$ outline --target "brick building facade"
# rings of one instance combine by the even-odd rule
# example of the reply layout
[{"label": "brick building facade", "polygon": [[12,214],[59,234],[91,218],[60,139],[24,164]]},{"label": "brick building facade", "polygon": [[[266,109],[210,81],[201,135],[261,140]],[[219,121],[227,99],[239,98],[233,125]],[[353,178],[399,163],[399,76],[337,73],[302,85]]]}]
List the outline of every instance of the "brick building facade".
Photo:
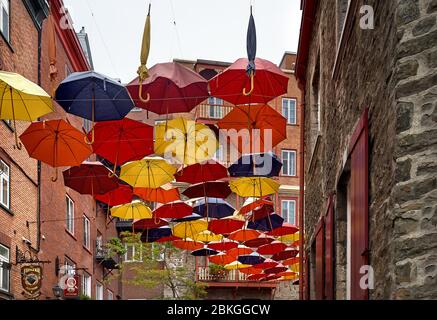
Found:
[{"label": "brick building facade", "polygon": [[343,0],[329,1],[302,0],[303,16],[297,61],[297,77],[305,97],[305,184],[304,239],[303,248],[305,252],[302,298],[313,299],[414,299],[437,298],[436,272],[437,236],[436,230],[437,182],[437,142],[436,119],[437,71],[436,66],[437,2],[430,0],[405,0],[383,1]]}]

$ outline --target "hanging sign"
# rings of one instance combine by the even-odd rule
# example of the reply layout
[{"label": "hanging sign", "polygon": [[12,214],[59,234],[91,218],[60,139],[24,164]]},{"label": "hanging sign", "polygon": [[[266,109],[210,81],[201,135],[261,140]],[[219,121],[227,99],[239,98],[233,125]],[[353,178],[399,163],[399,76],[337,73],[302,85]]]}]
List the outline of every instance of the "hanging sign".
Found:
[{"label": "hanging sign", "polygon": [[28,299],[35,299],[40,296],[40,292],[42,281],[42,267],[39,265],[26,265],[21,267],[21,278],[22,286],[24,290],[24,296]]}]

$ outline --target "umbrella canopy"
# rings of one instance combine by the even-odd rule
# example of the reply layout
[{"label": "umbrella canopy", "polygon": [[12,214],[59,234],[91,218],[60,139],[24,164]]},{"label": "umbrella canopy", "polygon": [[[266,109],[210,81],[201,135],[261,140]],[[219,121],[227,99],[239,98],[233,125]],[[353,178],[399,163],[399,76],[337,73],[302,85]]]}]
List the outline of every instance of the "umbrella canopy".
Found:
[{"label": "umbrella canopy", "polygon": [[257,176],[272,177],[279,176],[282,167],[282,163],[276,155],[272,153],[258,153],[256,154],[252,154],[244,155],[236,162],[229,167],[228,170],[231,177],[248,177]]},{"label": "umbrella canopy", "polygon": [[202,199],[196,202],[193,208],[193,212],[198,214],[204,217],[215,218],[222,218],[232,216],[235,210],[231,205],[222,199],[216,198],[209,198],[205,199]]},{"label": "umbrella canopy", "polygon": [[[248,29],[247,34],[247,45],[248,65],[246,71],[247,75],[248,75],[252,81],[255,74],[256,68],[255,62],[257,47],[256,29],[255,24],[254,18],[252,12],[252,5],[250,8],[250,16]],[[251,93],[244,93],[245,95],[249,95]],[[252,83],[252,88],[253,86],[253,81]]]},{"label": "umbrella canopy", "polygon": [[203,248],[203,249],[193,251],[191,254],[194,256],[213,256],[219,253],[217,252],[219,251],[212,250],[207,248]]},{"label": "umbrella canopy", "polygon": [[274,213],[275,210],[274,209],[273,204],[265,204],[253,210],[247,217],[250,220],[257,220],[262,219],[268,216],[273,213]]},{"label": "umbrella canopy", "polygon": [[270,231],[281,226],[282,226],[284,219],[278,215],[276,214],[271,214],[264,218],[257,220],[248,222],[247,228],[262,231]]},{"label": "umbrella canopy", "polygon": [[101,195],[97,194],[93,197],[97,200],[106,204],[110,206],[116,206],[124,204],[129,203],[132,201],[132,188],[128,186],[119,184],[118,188]]},{"label": "umbrella canopy", "polygon": [[259,264],[254,265],[255,268],[263,269],[267,269],[271,268],[276,267],[279,263],[271,259],[266,259],[265,261]]},{"label": "umbrella canopy", "polygon": [[71,74],[61,82],[56,91],[56,100],[66,112],[89,120],[93,122],[116,120],[122,119],[130,112],[134,105],[125,87],[117,81],[93,71],[87,71],[83,72],[76,72]]},{"label": "umbrella canopy", "polygon": [[82,194],[91,194],[89,195],[103,194],[116,189],[119,187],[118,179],[114,177],[108,177],[109,170],[99,162],[84,162],[83,164],[77,167],[73,167],[63,172],[64,182],[66,186]]},{"label": "umbrella canopy", "polygon": [[245,201],[242,207],[240,208],[239,213],[242,214],[246,214],[255,209],[259,208],[264,205],[271,205],[273,208],[273,203],[270,199],[258,198],[250,197],[245,200]]},{"label": "umbrella canopy", "polygon": [[291,248],[286,248],[286,249],[280,252],[275,253],[271,258],[276,261],[280,261],[296,257],[298,255],[299,251]]},{"label": "umbrella canopy", "polygon": [[212,263],[220,265],[225,265],[233,262],[236,261],[236,258],[223,252],[220,252],[219,254],[211,256],[208,257],[209,261]]},{"label": "umbrella canopy", "polygon": [[181,239],[172,235],[169,236],[167,236],[160,238],[159,238],[155,241],[154,242],[158,243],[171,242],[176,240],[180,240]]},{"label": "umbrella canopy", "polygon": [[260,274],[252,274],[247,277],[247,280],[252,281],[260,281],[266,278],[266,275],[262,273]]},{"label": "umbrella canopy", "polygon": [[[94,153],[108,160],[114,164],[114,172],[117,165],[119,164],[123,164],[130,161],[139,160],[152,153],[153,153],[153,127],[140,122],[125,118],[121,120],[100,122],[95,125],[94,129],[95,141],[94,139],[93,149]],[[91,141],[91,132],[88,137]]]},{"label": "umbrella canopy", "polygon": [[280,252],[286,249],[288,247],[283,243],[278,241],[274,241],[270,243],[259,247],[257,250],[258,253],[265,255],[272,255],[278,252]]},{"label": "umbrella canopy", "polygon": [[185,217],[189,215],[193,212],[193,208],[189,205],[184,202],[180,201],[176,201],[178,202],[174,202],[163,205],[153,211],[153,216],[159,218],[181,218]]},{"label": "umbrella canopy", "polygon": [[263,257],[259,254],[255,252],[252,253],[248,255],[241,255],[238,257],[238,261],[244,264],[249,265],[254,265],[259,264],[265,261],[266,258]]},{"label": "umbrella canopy", "polygon": [[297,257],[291,257],[293,258],[286,259],[282,261],[282,264],[285,266],[291,266],[299,263],[299,258]]},{"label": "umbrella canopy", "polygon": [[243,130],[248,130],[248,135],[240,135],[237,140],[231,139],[233,143],[241,153],[264,152],[270,151],[278,144],[287,138],[286,125],[287,120],[279,113],[268,105],[256,105],[252,106],[246,106],[236,107],[217,123],[220,129],[229,130],[234,129],[238,131]]},{"label": "umbrella canopy", "polygon": [[182,194],[189,198],[208,197],[215,198],[219,198],[226,199],[232,192],[227,182],[217,181],[212,182],[208,182],[197,184],[187,188]]},{"label": "umbrella canopy", "polygon": [[180,218],[172,219],[173,222],[185,222],[197,220],[202,219],[203,217],[197,214],[193,213],[193,214]]},{"label": "umbrella canopy", "polygon": [[280,227],[275,229],[268,233],[268,235],[275,236],[282,236],[294,234],[300,230],[295,226],[291,224],[285,223]]},{"label": "umbrella canopy", "polygon": [[[273,99],[287,92],[289,77],[279,69],[276,65],[269,61],[259,58],[255,58],[255,67],[256,71],[253,78],[253,86],[251,86],[252,79],[246,75],[247,66],[249,62],[247,58],[240,58],[224,71],[213,78],[209,82],[211,96],[221,98],[235,105],[251,104],[255,104],[259,103],[266,104]],[[247,94],[253,88],[249,95],[242,94],[244,89]]]},{"label": "umbrella canopy", "polygon": [[274,241],[274,238],[266,235],[265,234],[261,234],[258,238],[246,241],[242,244],[251,248],[257,248],[263,245],[269,244],[270,243]]},{"label": "umbrella canopy", "polygon": [[187,238],[188,239],[182,240],[176,240],[172,242],[173,246],[174,246],[180,249],[185,250],[193,251],[201,249],[204,247],[204,243]]},{"label": "umbrella canopy", "polygon": [[142,230],[159,228],[163,226],[167,226],[168,224],[168,222],[162,219],[148,218],[150,219],[142,219],[134,222],[133,225],[133,229],[136,230]]},{"label": "umbrella canopy", "polygon": [[240,270],[241,273],[248,274],[248,275],[255,274],[261,274],[263,273],[263,269],[256,268],[252,266],[252,267],[241,269],[243,270]]},{"label": "umbrella canopy", "polygon": [[215,250],[222,251],[226,251],[238,247],[238,243],[234,241],[230,240],[226,238],[223,238],[223,239],[219,241],[215,241],[211,242],[208,244],[208,248]]},{"label": "umbrella canopy", "polygon": [[215,241],[213,242],[221,241],[219,240],[223,239],[223,236],[219,234],[215,234],[208,230],[205,230],[193,236],[193,239],[197,241],[205,242],[206,243]]},{"label": "umbrella canopy", "polygon": [[235,261],[229,264],[225,265],[225,269],[230,270],[238,270],[251,267],[252,266],[248,264],[244,264],[238,261]]},{"label": "umbrella canopy", "polygon": [[92,148],[84,142],[85,135],[64,120],[51,120],[32,123],[20,137],[30,157],[41,161],[53,167],[72,166],[78,166],[92,154]]},{"label": "umbrella canopy", "polygon": [[163,227],[152,229],[147,229],[142,233],[141,237],[141,241],[144,242],[148,243],[152,242],[156,242],[160,240],[163,242],[177,240],[172,237],[172,233],[171,228],[167,226],[163,226]]},{"label": "umbrella canopy", "polygon": [[151,29],[150,15],[151,3],[149,3],[148,13],[147,15],[143,33],[142,43],[140,57],[140,65],[137,72],[142,82],[145,79],[149,76],[147,67],[147,63],[150,51]]},{"label": "umbrella canopy", "polygon": [[18,74],[4,71],[0,71],[0,91],[3,93],[0,102],[1,106],[0,111],[0,119],[5,120],[13,120],[16,146],[21,150],[21,145],[18,140],[17,129],[16,131],[15,120],[33,121],[49,113],[54,112],[54,107],[50,95],[44,91],[41,87]]},{"label": "umbrella canopy", "polygon": [[148,70],[149,77],[143,81],[138,78],[135,79],[126,86],[137,107],[145,109],[160,115],[165,114],[189,112],[209,96],[208,89],[208,84],[206,80],[195,72],[180,64],[175,62],[159,63]]},{"label": "umbrella canopy", "polygon": [[158,188],[165,184],[174,180],[174,176],[176,169],[166,161],[164,159],[157,157],[147,157],[141,160],[130,162],[122,166],[119,178],[135,188],[139,187],[150,188]]},{"label": "umbrella canopy", "polygon": [[204,124],[182,118],[177,118],[155,126],[155,137],[154,150],[155,154],[160,155],[164,157],[178,160],[180,163],[190,165],[202,162],[212,158],[218,148],[218,142],[214,133],[209,127]]},{"label": "umbrella canopy", "polygon": [[282,277],[275,273],[273,274],[268,275],[265,279],[261,280],[263,281],[275,281],[281,278]]},{"label": "umbrella canopy", "polygon": [[228,255],[233,256],[236,258],[239,256],[244,255],[248,255],[254,252],[253,251],[253,250],[243,245],[240,245],[236,248],[234,248],[227,251],[226,252]]},{"label": "umbrella canopy", "polygon": [[183,222],[176,224],[173,228],[173,235],[183,239],[188,238],[189,238],[193,239],[195,235],[196,235],[203,231],[207,230],[208,224],[205,220],[201,219],[203,220],[196,220]]},{"label": "umbrella canopy", "polygon": [[277,274],[288,270],[289,269],[281,264],[278,264],[277,266],[270,268],[265,269],[264,272],[266,274]]},{"label": "umbrella canopy", "polygon": [[165,189],[161,187],[159,188],[134,188],[133,193],[137,196],[141,198],[146,201],[152,202],[156,202],[165,204],[176,201],[180,200],[180,194],[178,188]]},{"label": "umbrella canopy", "polygon": [[209,224],[208,229],[213,232],[217,234],[229,234],[236,231],[242,229],[245,223],[245,221],[243,220],[237,219],[233,217],[232,217],[221,219],[209,221]]},{"label": "umbrella canopy", "polygon": [[191,165],[185,168],[180,170],[176,175],[176,181],[194,184],[199,183],[211,181],[215,181],[223,179],[228,178],[228,172],[226,168],[218,162],[212,161],[208,161],[208,162]]},{"label": "umbrella canopy", "polygon": [[243,242],[254,239],[258,238],[260,234],[261,233],[255,230],[238,230],[236,231],[231,233],[228,237],[230,240],[240,241],[238,242]]},{"label": "umbrella canopy", "polygon": [[240,178],[236,180],[230,181],[230,187],[233,192],[242,197],[262,197],[268,195],[274,194],[278,192],[280,186],[279,183],[269,178],[252,177],[250,178]]},{"label": "umbrella canopy", "polygon": [[152,213],[149,207],[144,204],[143,202],[139,201],[133,201],[132,203],[116,206],[110,209],[112,216],[127,220],[144,219],[148,219],[152,218]]}]

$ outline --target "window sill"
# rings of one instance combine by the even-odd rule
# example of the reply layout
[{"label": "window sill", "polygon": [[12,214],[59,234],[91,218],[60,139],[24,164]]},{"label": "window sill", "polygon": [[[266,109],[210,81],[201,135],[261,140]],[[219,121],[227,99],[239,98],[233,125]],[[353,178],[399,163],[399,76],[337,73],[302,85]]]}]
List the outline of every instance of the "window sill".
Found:
[{"label": "window sill", "polygon": [[0,299],[2,298],[6,298],[8,300],[14,300],[14,296],[10,291],[6,291],[2,289],[0,289]]},{"label": "window sill", "polygon": [[15,52],[10,42],[11,41],[8,41],[3,33],[3,32],[0,31],[0,34],[2,38],[9,48],[12,53],[16,53]]},{"label": "window sill", "polygon": [[91,255],[92,255],[92,253],[89,247],[88,249],[84,244],[83,247],[83,249]]},{"label": "window sill", "polygon": [[0,202],[0,209],[1,209],[5,211],[12,216],[13,216],[15,215],[11,209],[9,208],[8,208],[2,204]]},{"label": "window sill", "polygon": [[74,234],[73,234],[67,229],[65,229],[66,233],[76,241],[77,241],[77,239]]}]

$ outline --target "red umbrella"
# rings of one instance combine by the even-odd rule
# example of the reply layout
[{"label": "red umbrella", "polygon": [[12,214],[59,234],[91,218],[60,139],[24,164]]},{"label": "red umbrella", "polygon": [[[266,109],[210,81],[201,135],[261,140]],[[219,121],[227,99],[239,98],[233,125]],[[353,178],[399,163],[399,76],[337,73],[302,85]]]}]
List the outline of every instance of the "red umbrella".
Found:
[{"label": "red umbrella", "polygon": [[243,242],[254,239],[258,238],[260,234],[261,233],[255,230],[237,230],[229,235],[229,239],[241,242]]},{"label": "red umbrella", "polygon": [[263,273],[263,269],[252,267],[248,267],[250,268],[244,268],[239,270],[239,272],[246,274],[250,274],[248,275],[255,274],[261,274]]},{"label": "red umbrella", "polygon": [[208,247],[208,248],[219,251],[226,251],[238,247],[238,243],[234,241],[224,238],[223,240],[219,241],[215,241],[211,242],[207,245]]},{"label": "red umbrella", "polygon": [[182,194],[189,198],[209,197],[226,199],[232,192],[227,182],[217,181],[212,182],[207,182],[194,185],[186,189]]},{"label": "red umbrella", "polygon": [[270,243],[259,247],[257,251],[259,254],[270,255],[280,252],[286,249],[287,247],[288,246],[283,243],[278,241],[274,241]]},{"label": "red umbrella", "polygon": [[265,269],[264,272],[266,274],[275,274],[283,272],[289,269],[281,264],[278,264],[277,266],[270,268]]},{"label": "red umbrella", "polygon": [[267,275],[262,273],[258,274],[252,274],[247,277],[247,280],[252,281],[260,281],[266,278]]},{"label": "red umbrella", "polygon": [[193,251],[201,249],[204,247],[204,243],[196,241],[186,239],[184,240],[175,240],[172,242],[173,246],[183,250],[188,250]]},{"label": "red umbrella", "polygon": [[210,262],[216,264],[220,265],[224,265],[229,264],[235,261],[236,261],[236,257],[229,255],[225,253],[222,252],[216,255],[210,256],[208,258]]},{"label": "red umbrella", "polygon": [[133,227],[134,230],[140,230],[153,229],[168,225],[168,222],[162,219],[157,219],[151,218],[153,219],[144,219],[134,222]]},{"label": "red umbrella", "polygon": [[94,195],[94,198],[99,201],[104,203],[110,206],[116,206],[124,204],[129,203],[132,201],[132,195],[133,197],[132,188],[129,186],[123,185],[119,185],[117,189],[113,190],[101,195],[99,194]]},{"label": "red umbrella", "polygon": [[195,184],[210,181],[215,181],[223,179],[228,178],[228,171],[224,166],[217,162],[212,161],[208,161],[208,162],[191,165],[187,167],[180,170],[175,176],[177,182],[183,182]]},{"label": "red umbrella", "polygon": [[108,177],[109,170],[99,162],[84,162],[83,164],[77,167],[73,167],[63,172],[64,182],[66,186],[82,194],[91,194],[89,195],[103,194],[116,189],[120,186],[116,177]]},{"label": "red umbrella", "polygon": [[299,229],[295,226],[291,224],[287,223],[284,223],[281,227],[274,229],[266,234],[273,236],[283,236],[293,234],[299,231]]},{"label": "red umbrella", "polygon": [[[94,127],[94,131],[95,139],[93,145],[93,152],[108,160],[114,164],[114,173],[116,166],[130,161],[139,160],[153,153],[153,127],[143,123],[126,118],[122,120],[99,122]],[[89,133],[89,139],[91,139],[91,133]]]},{"label": "red umbrella", "polygon": [[240,207],[239,213],[242,214],[246,214],[258,208],[260,208],[264,206],[265,205],[273,205],[273,203],[271,200],[262,198],[261,199],[255,198],[250,198],[246,200],[241,208]]},{"label": "red umbrella", "polygon": [[144,200],[151,202],[156,202],[165,204],[171,202],[175,201],[180,200],[180,196],[178,188],[165,189],[161,187],[159,188],[134,188],[134,194],[140,197]]},{"label": "red umbrella", "polygon": [[281,276],[278,274],[271,274],[269,275],[264,279],[261,281],[273,281],[278,279],[282,277],[283,276]]},{"label": "red umbrella", "polygon": [[246,221],[229,218],[225,218],[223,219],[213,220],[209,222],[208,229],[216,234],[229,234],[240,229],[244,226],[245,222]]},{"label": "red umbrella", "polygon": [[[255,104],[259,103],[266,104],[274,98],[286,93],[288,89],[288,85],[289,77],[279,69],[276,65],[269,61],[259,58],[255,59],[256,72],[252,79],[247,76],[246,69],[248,62],[248,58],[240,58],[224,71],[213,78],[209,82],[211,96],[221,98],[235,105],[251,104]],[[250,84],[253,79],[253,85]]]},{"label": "red umbrella", "polygon": [[300,251],[290,248],[288,248],[283,251],[275,253],[271,258],[276,261],[280,261],[296,257],[299,252]]},{"label": "red umbrella", "polygon": [[268,236],[264,234],[261,234],[258,238],[246,241],[243,244],[249,247],[254,248],[260,247],[260,246],[268,244],[274,241],[274,238]]},{"label": "red umbrella", "polygon": [[234,257],[237,257],[241,255],[248,255],[254,252],[253,251],[253,250],[245,246],[241,245],[240,245],[237,247],[226,251],[227,254]]},{"label": "red umbrella", "polygon": [[180,240],[180,238],[172,235],[173,236],[163,237],[153,242],[159,243],[168,242],[169,242],[177,240]]},{"label": "red umbrella", "polygon": [[[140,84],[138,77],[126,86],[137,107],[145,109],[160,115],[164,114],[188,112],[203,101],[209,96],[208,89],[208,84],[206,80],[195,72],[178,63],[172,62],[157,64],[149,69],[149,77]],[[138,95],[141,89],[141,97]],[[147,96],[146,99],[141,98]]]},{"label": "red umbrella", "polygon": [[191,215],[193,208],[189,205],[184,202],[180,201],[176,201],[178,202],[174,202],[163,205],[153,211],[153,216],[156,218],[174,218],[172,219],[182,218]]},{"label": "red umbrella", "polygon": [[279,263],[271,259],[266,259],[264,262],[253,266],[256,268],[262,269],[266,269],[274,267],[278,265]]},{"label": "red umbrella", "polygon": [[298,257],[295,257],[287,259],[282,262],[283,265],[288,266],[295,265],[293,264],[299,263],[299,259]]},{"label": "red umbrella", "polygon": [[248,217],[248,219],[255,220],[259,220],[264,218],[275,212],[273,205],[269,204],[265,204],[253,210],[251,214]]}]

